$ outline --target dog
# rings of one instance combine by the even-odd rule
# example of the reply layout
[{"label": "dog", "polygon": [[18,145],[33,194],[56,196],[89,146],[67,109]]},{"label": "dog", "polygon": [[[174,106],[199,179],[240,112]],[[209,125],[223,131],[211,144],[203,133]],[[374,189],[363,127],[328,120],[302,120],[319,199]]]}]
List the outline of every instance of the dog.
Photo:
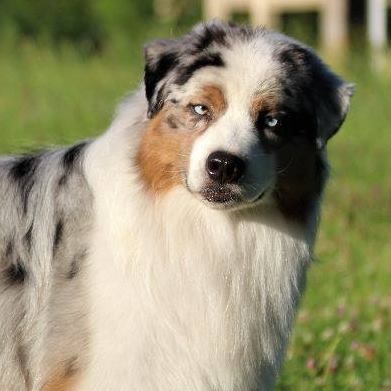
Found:
[{"label": "dog", "polygon": [[108,131],[99,137],[68,148],[0,159],[0,389],[6,391],[184,391],[245,391],[273,389],[283,361],[294,318],[304,286],[317,231],[322,195],[328,172],[326,143],[343,124],[354,88],[331,71],[310,48],[286,36],[267,30],[213,21],[198,25],[181,39],[155,41],[145,46],[145,78],[139,90],[122,102]]}]

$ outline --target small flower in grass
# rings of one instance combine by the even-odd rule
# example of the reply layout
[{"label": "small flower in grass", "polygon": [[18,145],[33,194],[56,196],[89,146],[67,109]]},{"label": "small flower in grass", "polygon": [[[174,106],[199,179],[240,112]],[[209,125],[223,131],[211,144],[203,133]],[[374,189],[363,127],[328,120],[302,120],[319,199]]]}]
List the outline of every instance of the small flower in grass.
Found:
[{"label": "small flower in grass", "polygon": [[321,336],[322,340],[326,341],[331,339],[335,334],[334,330],[331,328],[326,328],[323,332]]},{"label": "small flower in grass", "polygon": [[315,379],[315,383],[318,387],[319,386],[323,388],[326,384],[326,378],[324,377],[318,377]]},{"label": "small flower in grass", "polygon": [[339,360],[337,356],[332,356],[329,361],[328,364],[328,369],[331,373],[335,373],[338,369],[339,365]]},{"label": "small flower in grass", "polygon": [[340,303],[337,307],[337,311],[336,309],[337,316],[341,318],[345,316],[346,312],[346,305],[344,303]]},{"label": "small flower in grass", "polygon": [[375,347],[371,345],[358,342],[359,341],[353,341],[351,344],[351,348],[353,351],[357,351],[361,357],[368,361],[373,361],[375,358],[377,353]]},{"label": "small flower in grass", "polygon": [[312,373],[315,373],[317,368],[317,363],[315,359],[316,358],[309,358],[307,361],[306,366],[308,370]]},{"label": "small flower in grass", "polygon": [[341,322],[338,327],[338,332],[341,334],[345,334],[349,333],[350,329],[350,325],[349,322],[344,321],[346,322]]},{"label": "small flower in grass", "polygon": [[352,341],[351,345],[351,349],[355,351],[359,349],[360,345],[361,344],[357,341]]},{"label": "small flower in grass", "polygon": [[361,355],[364,359],[368,361],[372,361],[375,359],[376,355],[376,349],[372,346],[368,344],[362,344],[359,350]]},{"label": "small flower in grass", "polygon": [[384,318],[382,317],[376,317],[372,322],[372,329],[374,332],[378,332],[382,330],[384,328],[385,322]]}]

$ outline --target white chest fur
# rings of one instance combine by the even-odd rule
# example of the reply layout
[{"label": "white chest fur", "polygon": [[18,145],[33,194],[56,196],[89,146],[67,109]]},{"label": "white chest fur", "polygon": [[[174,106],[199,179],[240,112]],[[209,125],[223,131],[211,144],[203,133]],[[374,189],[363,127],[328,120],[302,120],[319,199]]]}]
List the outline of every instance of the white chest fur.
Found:
[{"label": "white chest fur", "polygon": [[[118,160],[113,173],[113,164],[100,169],[95,158],[87,169],[95,196],[96,224],[90,255],[89,274],[91,349],[90,364],[79,389],[83,391],[165,391],[188,390],[207,391],[212,390],[231,391],[268,389],[272,385],[283,356],[310,255],[310,241],[299,229],[287,225],[272,207],[262,213],[251,211],[232,214],[207,208],[184,190],[178,189],[155,205],[140,192],[139,185],[126,168],[126,163]],[[92,156],[99,156],[99,142]]]}]

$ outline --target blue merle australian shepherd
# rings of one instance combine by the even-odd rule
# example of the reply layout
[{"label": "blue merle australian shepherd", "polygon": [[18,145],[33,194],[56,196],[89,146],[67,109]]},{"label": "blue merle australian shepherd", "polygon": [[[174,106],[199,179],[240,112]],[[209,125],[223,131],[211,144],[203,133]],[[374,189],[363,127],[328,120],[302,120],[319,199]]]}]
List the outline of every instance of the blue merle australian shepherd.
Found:
[{"label": "blue merle australian shepherd", "polygon": [[316,234],[322,193],[327,177],[326,143],[337,132],[347,113],[353,87],[329,70],[311,49],[281,34],[258,28],[254,29],[215,21],[199,25],[181,39],[155,41],[145,47],[145,79],[141,89],[122,103],[108,131],[96,139],[67,148],[26,156],[0,158],[0,391],[249,391],[272,390],[281,367],[294,317],[302,293]]}]

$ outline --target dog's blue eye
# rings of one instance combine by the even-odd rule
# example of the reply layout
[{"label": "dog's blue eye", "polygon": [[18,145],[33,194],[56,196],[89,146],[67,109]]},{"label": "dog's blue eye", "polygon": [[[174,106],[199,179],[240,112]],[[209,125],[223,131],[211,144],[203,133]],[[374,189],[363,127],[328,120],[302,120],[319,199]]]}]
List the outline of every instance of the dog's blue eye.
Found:
[{"label": "dog's blue eye", "polygon": [[208,107],[204,105],[200,104],[196,105],[194,105],[192,106],[193,110],[197,115],[202,116],[206,115],[208,112]]},{"label": "dog's blue eye", "polygon": [[271,115],[267,115],[265,118],[265,125],[270,128],[275,128],[279,126],[280,124],[280,120],[276,117]]}]

